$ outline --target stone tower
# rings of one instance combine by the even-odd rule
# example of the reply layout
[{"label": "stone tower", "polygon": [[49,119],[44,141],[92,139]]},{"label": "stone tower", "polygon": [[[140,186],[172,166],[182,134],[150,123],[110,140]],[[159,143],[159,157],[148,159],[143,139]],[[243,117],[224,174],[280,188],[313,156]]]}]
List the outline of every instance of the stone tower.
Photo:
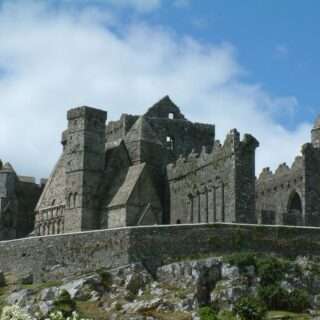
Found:
[{"label": "stone tower", "polygon": [[311,139],[312,145],[316,148],[320,148],[320,115],[316,120],[312,130],[311,131]]},{"label": "stone tower", "polygon": [[64,229],[65,232],[71,232],[83,230],[95,229],[97,220],[98,190],[103,175],[105,160],[105,126],[107,115],[108,114],[104,111],[84,106],[69,110],[67,115],[68,123],[68,129],[65,135],[66,142],[65,147],[66,186],[65,191],[66,203]]},{"label": "stone tower", "polygon": [[16,192],[17,181],[17,177],[15,172],[10,163],[6,163],[3,167],[1,164],[0,173],[0,240],[7,239],[12,239],[16,237],[16,226],[18,215],[18,202]]},{"label": "stone tower", "polygon": [[132,127],[126,136],[125,141],[131,160],[133,164],[139,164],[145,162],[152,166],[159,167],[163,165],[166,154],[166,150],[161,142],[158,138],[148,122],[142,115],[138,119]]}]

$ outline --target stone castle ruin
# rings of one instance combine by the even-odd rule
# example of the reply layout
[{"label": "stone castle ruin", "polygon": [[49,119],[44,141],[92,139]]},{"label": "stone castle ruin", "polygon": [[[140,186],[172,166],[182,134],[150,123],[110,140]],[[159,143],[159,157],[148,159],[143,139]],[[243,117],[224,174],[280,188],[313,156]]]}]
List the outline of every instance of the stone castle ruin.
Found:
[{"label": "stone castle ruin", "polygon": [[302,146],[302,156],[297,157],[291,169],[284,163],[273,173],[267,168],[255,179],[255,151],[259,144],[253,136],[245,134],[241,140],[238,130],[231,130],[222,144],[215,139],[215,125],[194,123],[186,119],[177,106],[166,96],[154,105],[143,116],[123,114],[119,120],[106,123],[107,115],[105,111],[84,106],[69,110],[67,115],[68,127],[62,134],[62,153],[46,183],[36,184],[32,178],[18,177],[9,164],[0,166],[0,239],[12,239],[26,236],[31,233],[38,236],[131,226],[162,224],[183,224],[225,222],[236,223],[284,224],[295,225],[320,226],[320,118],[316,123],[312,133],[312,142]]}]

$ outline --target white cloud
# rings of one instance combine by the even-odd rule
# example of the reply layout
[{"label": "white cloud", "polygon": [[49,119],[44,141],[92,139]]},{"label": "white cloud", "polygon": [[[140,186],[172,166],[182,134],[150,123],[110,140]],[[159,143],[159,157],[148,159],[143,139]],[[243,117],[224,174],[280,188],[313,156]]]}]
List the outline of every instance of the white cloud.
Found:
[{"label": "white cloud", "polygon": [[178,8],[184,8],[190,6],[191,2],[191,0],[176,0],[172,3],[174,3],[174,7],[175,6]]},{"label": "white cloud", "polygon": [[137,11],[144,12],[148,12],[157,9],[159,6],[160,8],[160,0],[108,0],[111,1],[114,6],[125,7],[136,9]]},{"label": "white cloud", "polygon": [[[127,9],[131,9],[135,10],[140,13],[147,13],[159,8],[161,5],[161,0],[75,0],[47,0],[54,2],[63,3],[71,6],[72,7],[82,5],[95,5],[112,6],[116,8]],[[25,0],[23,1],[29,1]]]},{"label": "white cloud", "polygon": [[240,80],[244,71],[237,60],[234,48],[229,44],[203,44],[191,38],[180,38],[162,29],[141,24],[114,31],[109,25],[111,17],[106,13],[97,17],[97,11],[92,8],[78,12],[57,10],[53,12],[45,6],[35,2],[27,6],[14,4],[10,1],[0,12],[0,67],[4,72],[0,79],[0,147],[2,159],[11,161],[20,174],[48,175],[61,150],[59,143],[61,131],[66,127],[65,117],[67,109],[79,105],[89,105],[104,108],[109,111],[109,119],[116,119],[122,112],[140,114],[164,95],[169,94],[191,120],[216,123],[219,138],[223,139],[226,132],[235,127],[255,135],[262,142],[258,152],[258,168],[267,165],[273,166],[284,161],[292,161],[301,144],[309,138],[310,124],[301,124],[293,131],[289,131],[280,125],[276,119],[296,109],[298,102],[294,97],[274,97],[256,84],[247,84]]}]

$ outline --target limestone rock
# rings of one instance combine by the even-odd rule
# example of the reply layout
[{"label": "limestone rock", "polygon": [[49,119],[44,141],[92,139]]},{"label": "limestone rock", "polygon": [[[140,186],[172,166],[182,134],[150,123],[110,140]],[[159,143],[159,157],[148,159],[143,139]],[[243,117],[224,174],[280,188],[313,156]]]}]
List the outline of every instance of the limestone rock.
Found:
[{"label": "limestone rock", "polygon": [[14,292],[7,297],[6,302],[9,305],[15,305],[15,304],[21,307],[24,307],[33,303],[35,299],[33,295],[34,294],[33,290],[29,289],[23,289],[16,292]]}]

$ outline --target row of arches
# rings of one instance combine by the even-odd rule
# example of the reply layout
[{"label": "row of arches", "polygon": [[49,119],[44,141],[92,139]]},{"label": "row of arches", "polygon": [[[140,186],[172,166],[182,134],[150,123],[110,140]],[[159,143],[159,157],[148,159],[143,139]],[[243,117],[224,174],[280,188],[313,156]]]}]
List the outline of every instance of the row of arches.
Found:
[{"label": "row of arches", "polygon": [[215,222],[219,221],[224,223],[226,219],[225,214],[225,184],[222,182],[220,186],[213,186],[211,189],[207,188],[204,189],[204,193],[196,192],[196,194],[189,194],[188,197],[189,219],[190,223],[202,223]]},{"label": "row of arches", "polygon": [[37,223],[35,229],[37,234],[41,236],[59,234],[64,232],[64,218],[62,217],[57,219],[43,222],[44,223]]},{"label": "row of arches", "polygon": [[68,195],[67,202],[67,208],[74,208],[78,207],[79,203],[78,205],[78,194],[76,191],[75,193],[71,193]]}]

